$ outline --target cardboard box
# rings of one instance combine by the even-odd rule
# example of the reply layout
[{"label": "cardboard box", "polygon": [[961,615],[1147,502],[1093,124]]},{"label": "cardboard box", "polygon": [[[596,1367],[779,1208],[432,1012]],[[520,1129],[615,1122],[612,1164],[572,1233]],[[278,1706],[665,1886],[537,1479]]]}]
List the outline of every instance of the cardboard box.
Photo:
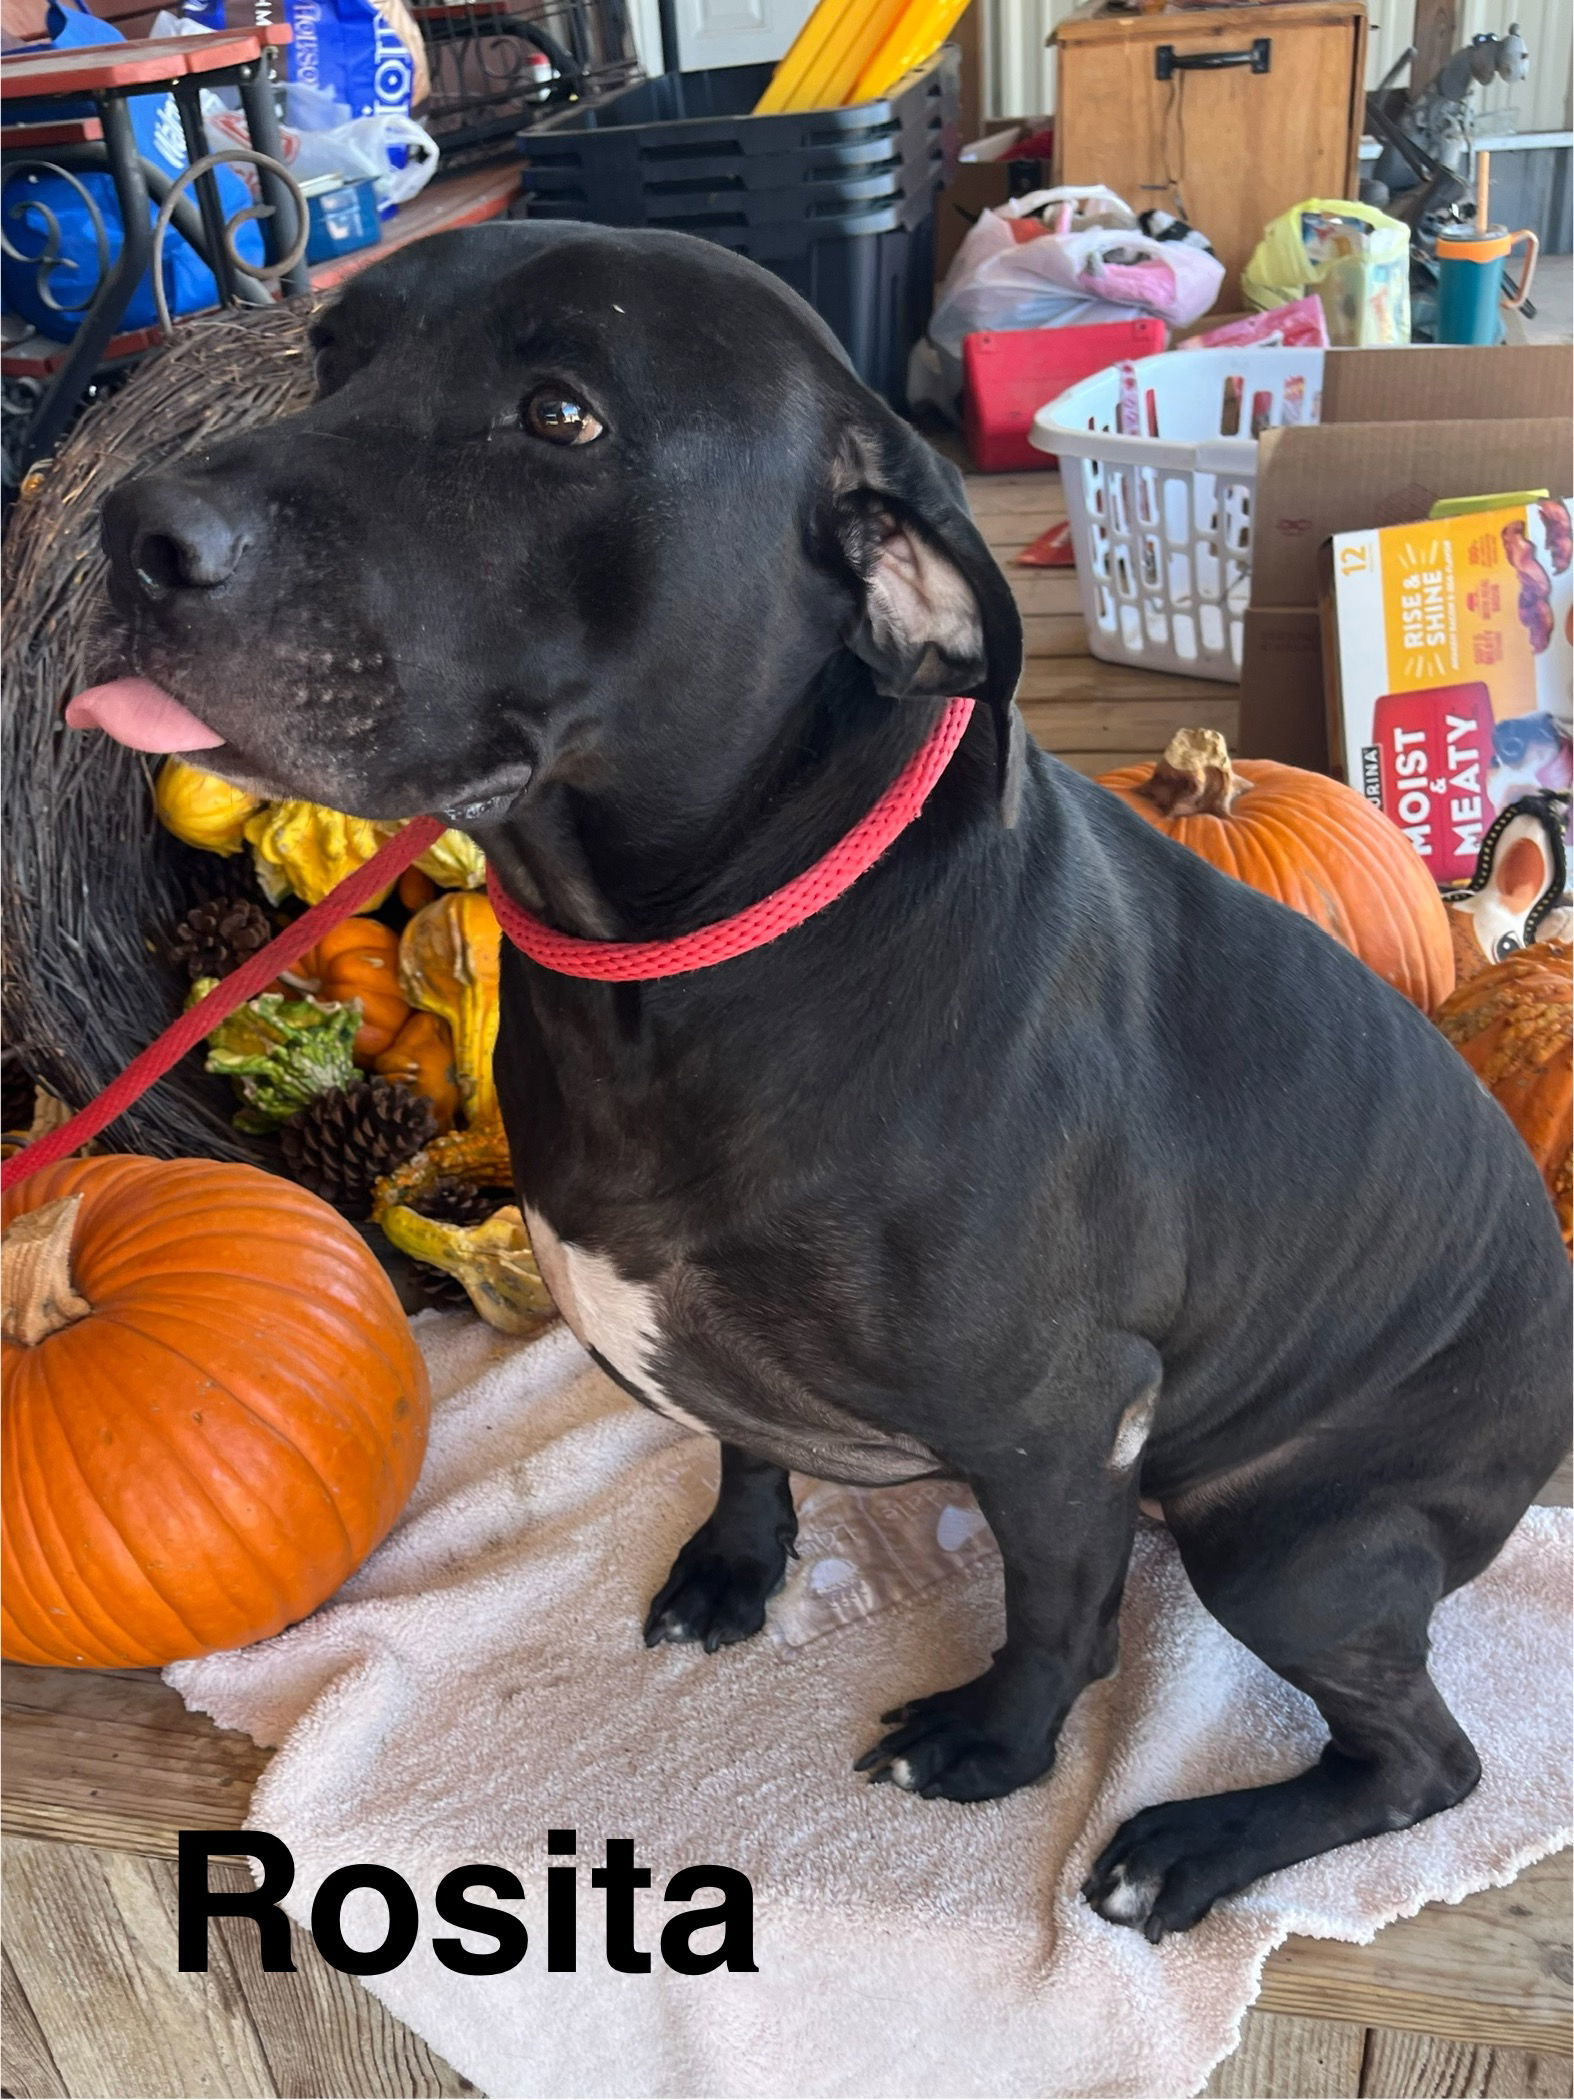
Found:
[{"label": "cardboard box", "polygon": [[1254,505],[1251,596],[1245,620],[1238,743],[1242,754],[1332,771],[1318,606],[1320,549],[1336,533],[1423,519],[1439,499],[1521,488],[1564,488],[1574,447],[1574,351],[1562,344],[1492,349],[1441,347],[1329,351],[1325,358],[1321,422],[1263,432]]},{"label": "cardboard box", "polygon": [[[936,205],[935,258],[936,282],[942,281],[964,237],[984,211],[1004,204],[1014,197],[1052,186],[1049,158],[1008,159],[1013,143],[1045,128],[1047,119],[1031,119],[1007,125],[1001,132],[964,149],[951,182],[940,190]],[[988,154],[988,158],[968,158],[974,154]]]},{"label": "cardboard box", "polygon": [[1569,790],[1574,679],[1574,540],[1566,501],[1553,498],[1442,519],[1338,534],[1322,549],[1322,616],[1325,677],[1333,700],[1329,734],[1343,775],[1408,836],[1441,888],[1465,882],[1474,871],[1484,836],[1503,809],[1526,793]]}]

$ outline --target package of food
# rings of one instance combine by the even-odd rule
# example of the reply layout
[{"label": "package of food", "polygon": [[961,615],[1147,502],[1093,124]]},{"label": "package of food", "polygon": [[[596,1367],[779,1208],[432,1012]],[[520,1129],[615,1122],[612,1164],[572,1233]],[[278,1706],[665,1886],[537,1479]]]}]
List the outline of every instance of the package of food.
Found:
[{"label": "package of food", "polygon": [[1571,685],[1574,681],[1574,545],[1567,502],[1549,499],[1424,522],[1336,535],[1329,543],[1323,599],[1331,749],[1342,756],[1345,777],[1404,830],[1442,887],[1468,879],[1491,822],[1506,805],[1535,790],[1569,791],[1571,784]]}]

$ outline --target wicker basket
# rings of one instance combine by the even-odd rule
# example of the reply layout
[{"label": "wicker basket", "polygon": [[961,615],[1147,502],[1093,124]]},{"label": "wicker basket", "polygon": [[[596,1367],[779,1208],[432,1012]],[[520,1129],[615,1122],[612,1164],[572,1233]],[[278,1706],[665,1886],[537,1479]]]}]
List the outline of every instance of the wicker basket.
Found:
[{"label": "wicker basket", "polygon": [[[93,1097],[176,1015],[182,992],[163,945],[207,872],[228,865],[175,842],[154,817],[150,761],[102,736],[65,731],[63,703],[90,680],[106,570],[98,532],[101,501],[116,484],[301,406],[312,390],[304,333],[310,301],[259,310],[233,310],[181,324],[173,343],[148,358],[119,392],[87,413],[16,507],[6,539],[3,751],[3,1007],[7,1052],[73,1108]],[[227,1082],[207,1076],[194,1054],[104,1134],[105,1149],[275,1164],[274,1140],[247,1138],[233,1128],[234,1098]]]}]

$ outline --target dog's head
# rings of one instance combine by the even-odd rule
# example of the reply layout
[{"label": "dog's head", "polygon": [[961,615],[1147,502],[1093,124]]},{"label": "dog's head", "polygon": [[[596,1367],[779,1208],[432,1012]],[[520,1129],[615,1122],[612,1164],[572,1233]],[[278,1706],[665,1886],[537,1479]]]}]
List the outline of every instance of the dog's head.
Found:
[{"label": "dog's head", "polygon": [[240,784],[389,819],[437,808],[479,821],[553,778],[592,791],[615,768],[757,762],[780,709],[835,659],[850,655],[891,701],[967,692],[995,708],[1006,750],[1021,631],[1009,590],[967,515],[956,474],[855,378],[830,334],[804,303],[761,269],[688,236],[506,223],[434,237],[365,272],[312,323],[319,395],[311,408],[118,489],[105,507],[105,534],[128,674],[75,704],[72,717],[156,750],[178,748]]}]

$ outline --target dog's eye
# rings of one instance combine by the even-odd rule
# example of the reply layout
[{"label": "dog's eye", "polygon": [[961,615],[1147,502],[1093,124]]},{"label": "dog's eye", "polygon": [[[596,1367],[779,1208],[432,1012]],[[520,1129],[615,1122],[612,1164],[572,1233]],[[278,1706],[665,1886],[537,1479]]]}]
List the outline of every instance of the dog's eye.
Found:
[{"label": "dog's eye", "polygon": [[534,436],[559,446],[575,446],[590,443],[602,434],[603,426],[596,416],[578,400],[556,388],[542,388],[527,398],[522,409],[522,424]]}]

